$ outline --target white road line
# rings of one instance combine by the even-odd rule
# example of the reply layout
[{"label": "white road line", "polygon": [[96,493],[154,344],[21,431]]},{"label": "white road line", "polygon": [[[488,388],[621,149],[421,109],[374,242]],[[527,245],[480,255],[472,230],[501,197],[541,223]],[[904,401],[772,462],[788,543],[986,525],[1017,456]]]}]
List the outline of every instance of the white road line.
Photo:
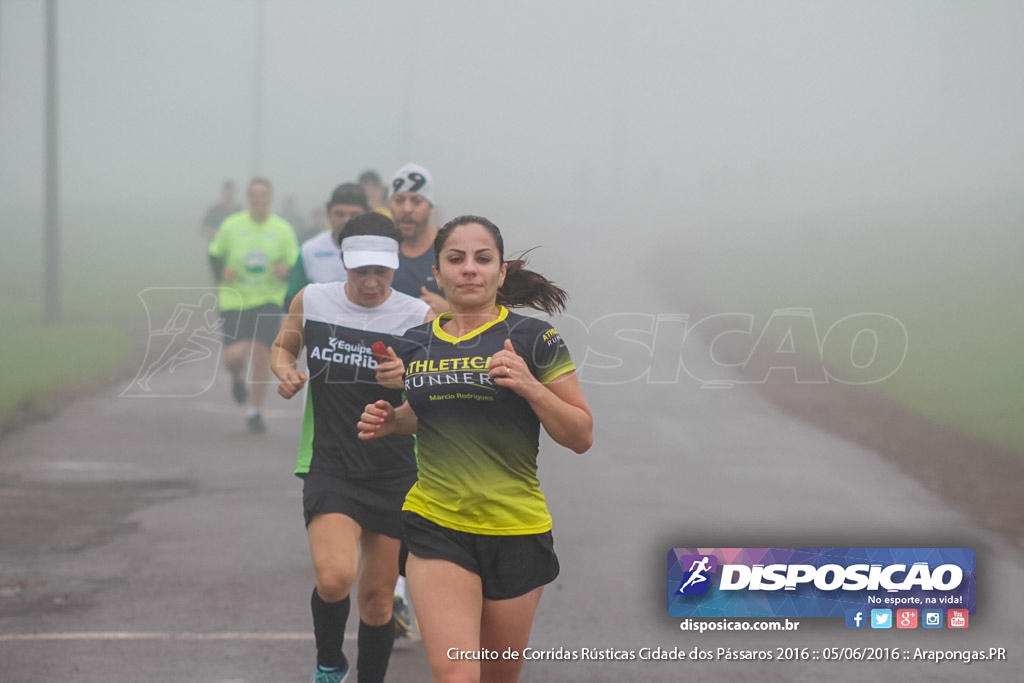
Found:
[{"label": "white road line", "polygon": [[[203,412],[244,415],[247,406],[241,406],[224,401],[216,403],[210,402],[194,402],[189,404],[189,409]],[[273,418],[283,418],[303,415],[303,409],[267,408],[262,409],[264,417]]]}]

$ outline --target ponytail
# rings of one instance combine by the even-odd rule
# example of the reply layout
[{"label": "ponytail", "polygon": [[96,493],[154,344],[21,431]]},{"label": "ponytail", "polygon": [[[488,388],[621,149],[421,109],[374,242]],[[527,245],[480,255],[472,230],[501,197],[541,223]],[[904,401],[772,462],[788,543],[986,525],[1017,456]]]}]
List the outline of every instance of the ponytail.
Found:
[{"label": "ponytail", "polygon": [[499,255],[506,267],[506,274],[504,282],[497,292],[496,303],[511,308],[531,308],[542,311],[550,315],[554,315],[564,310],[568,296],[566,292],[544,276],[526,268],[527,261],[524,256],[504,262],[504,248],[503,241],[499,228],[491,221],[480,216],[464,215],[451,219],[439,230],[434,242],[435,263],[440,265],[440,255],[447,240],[454,229],[462,225],[471,224],[479,224],[489,231],[494,239]]},{"label": "ponytail", "polygon": [[555,315],[564,310],[568,296],[566,292],[544,276],[526,268],[527,260],[523,257],[504,262],[507,268],[504,282],[498,291],[496,303],[512,308],[527,307],[542,311],[550,315]]}]

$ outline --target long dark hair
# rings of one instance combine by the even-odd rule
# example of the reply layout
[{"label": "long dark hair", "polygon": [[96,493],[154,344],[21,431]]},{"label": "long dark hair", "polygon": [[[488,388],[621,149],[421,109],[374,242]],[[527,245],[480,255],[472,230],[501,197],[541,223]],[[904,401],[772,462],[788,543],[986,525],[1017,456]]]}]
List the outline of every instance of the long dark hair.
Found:
[{"label": "long dark hair", "polygon": [[440,269],[440,255],[447,240],[453,231],[458,227],[469,224],[479,224],[491,233],[496,245],[500,258],[507,268],[504,282],[497,292],[496,303],[510,308],[527,307],[542,311],[550,315],[554,315],[564,310],[568,296],[566,292],[544,276],[526,268],[527,262],[524,254],[517,258],[505,261],[503,240],[499,228],[491,221],[483,217],[471,215],[464,215],[451,219],[439,230],[434,242],[435,261]]}]

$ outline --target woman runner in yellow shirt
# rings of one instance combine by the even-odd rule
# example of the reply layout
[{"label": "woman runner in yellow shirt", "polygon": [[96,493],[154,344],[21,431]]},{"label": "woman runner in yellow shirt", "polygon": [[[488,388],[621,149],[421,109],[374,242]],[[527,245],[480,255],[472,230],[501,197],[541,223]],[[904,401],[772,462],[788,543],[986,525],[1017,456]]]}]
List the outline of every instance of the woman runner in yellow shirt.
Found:
[{"label": "woman runner in yellow shirt", "polygon": [[523,260],[504,261],[501,233],[490,220],[466,215],[446,223],[435,240],[435,275],[451,306],[451,312],[408,331],[396,349],[405,366],[406,402],[397,408],[383,399],[367,406],[358,425],[362,440],[397,433],[418,434],[418,480],[407,496],[402,512],[404,569],[435,681],[517,681],[523,659],[452,657],[451,652],[475,653],[525,649],[543,587],[557,576],[559,568],[551,533],[551,520],[536,473],[540,426],[559,444],[583,454],[592,444],[592,418],[567,350],[557,331],[547,322],[509,312],[508,307],[531,307],[553,314],[564,306],[565,292],[539,274],[525,269]]}]

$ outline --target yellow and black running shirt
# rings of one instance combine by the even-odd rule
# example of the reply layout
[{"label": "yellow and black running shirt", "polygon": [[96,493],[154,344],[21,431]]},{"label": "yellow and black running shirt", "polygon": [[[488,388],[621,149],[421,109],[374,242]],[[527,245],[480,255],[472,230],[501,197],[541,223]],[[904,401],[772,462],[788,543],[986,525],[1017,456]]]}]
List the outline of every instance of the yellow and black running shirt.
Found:
[{"label": "yellow and black running shirt", "polygon": [[575,368],[562,338],[548,322],[511,313],[502,306],[497,319],[458,339],[443,330],[450,313],[408,331],[397,352],[405,362],[405,395],[418,420],[418,481],[408,493],[404,507],[444,527],[471,533],[490,535],[517,535],[541,533],[551,529],[551,520],[537,474],[540,422],[527,401],[510,389],[497,386],[488,375],[489,359],[510,339],[517,353],[524,358],[534,376],[546,384]]}]

